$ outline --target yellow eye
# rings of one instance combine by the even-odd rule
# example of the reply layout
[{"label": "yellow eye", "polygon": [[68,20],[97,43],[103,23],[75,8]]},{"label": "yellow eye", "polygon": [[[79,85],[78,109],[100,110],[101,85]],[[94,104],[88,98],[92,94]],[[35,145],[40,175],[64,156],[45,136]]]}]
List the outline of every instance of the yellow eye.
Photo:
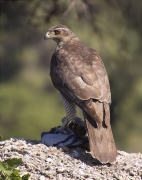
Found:
[{"label": "yellow eye", "polygon": [[61,32],[58,30],[53,31],[55,32],[55,35],[59,35]]}]

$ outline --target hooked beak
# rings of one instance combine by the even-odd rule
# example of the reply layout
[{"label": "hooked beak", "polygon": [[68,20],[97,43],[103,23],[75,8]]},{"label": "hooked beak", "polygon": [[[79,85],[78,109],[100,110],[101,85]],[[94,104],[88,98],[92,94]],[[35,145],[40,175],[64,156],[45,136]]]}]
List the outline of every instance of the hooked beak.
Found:
[{"label": "hooked beak", "polygon": [[44,40],[46,40],[50,39],[49,32],[47,32],[44,36]]}]

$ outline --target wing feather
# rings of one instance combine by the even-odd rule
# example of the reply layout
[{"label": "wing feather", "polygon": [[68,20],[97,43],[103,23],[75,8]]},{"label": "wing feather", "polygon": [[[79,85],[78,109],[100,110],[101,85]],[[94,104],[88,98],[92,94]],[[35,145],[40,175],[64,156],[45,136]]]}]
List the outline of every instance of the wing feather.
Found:
[{"label": "wing feather", "polygon": [[[101,59],[98,55],[95,50],[91,49],[92,50],[89,49],[90,56],[86,56],[88,57],[87,61],[84,57],[79,56],[74,53],[67,53],[67,51],[63,49],[62,49],[60,53],[54,53],[51,60],[51,69],[50,73],[52,81],[55,87],[59,90],[63,92],[68,95],[72,93],[72,97],[77,98],[80,100],[96,99],[102,102],[104,101],[108,103],[112,102],[111,101],[110,91],[108,79],[107,74],[105,68]],[[68,91],[71,93],[67,93],[63,91]]]}]

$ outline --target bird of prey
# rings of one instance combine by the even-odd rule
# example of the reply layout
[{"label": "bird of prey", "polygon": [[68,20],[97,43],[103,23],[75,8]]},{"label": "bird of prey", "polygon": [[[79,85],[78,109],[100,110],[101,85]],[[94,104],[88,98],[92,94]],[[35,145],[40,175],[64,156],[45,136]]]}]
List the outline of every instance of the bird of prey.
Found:
[{"label": "bird of prey", "polygon": [[87,131],[88,132],[90,149],[92,156],[98,159],[102,163],[111,163],[115,162],[117,154],[117,150],[115,144],[111,128],[110,121],[110,110],[111,96],[109,82],[106,70],[100,56],[98,54],[94,49],[86,47],[74,33],[64,25],[56,25],[50,28],[44,37],[44,39],[50,39],[54,40],[57,44],[55,51],[52,56],[51,60],[50,69],[50,74],[52,82],[55,88],[60,91],[62,101],[66,112],[66,120],[61,129],[65,129],[69,122],[73,120],[76,114],[76,105],[82,109],[86,123]]}]

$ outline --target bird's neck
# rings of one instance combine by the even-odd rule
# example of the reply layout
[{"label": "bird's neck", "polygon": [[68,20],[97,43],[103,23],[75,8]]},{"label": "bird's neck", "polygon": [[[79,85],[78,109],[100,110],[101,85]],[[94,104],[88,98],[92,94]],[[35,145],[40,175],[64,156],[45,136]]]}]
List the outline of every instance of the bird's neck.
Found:
[{"label": "bird's neck", "polygon": [[76,41],[79,42],[80,42],[79,38],[75,36],[72,36],[74,37],[70,37],[68,40],[67,38],[61,41],[56,41],[57,45],[56,50],[57,51],[65,46],[67,46],[69,44],[73,44],[74,45]]},{"label": "bird's neck", "polygon": [[62,48],[64,43],[61,41],[56,43],[58,44],[57,45],[56,50],[58,50]]}]

